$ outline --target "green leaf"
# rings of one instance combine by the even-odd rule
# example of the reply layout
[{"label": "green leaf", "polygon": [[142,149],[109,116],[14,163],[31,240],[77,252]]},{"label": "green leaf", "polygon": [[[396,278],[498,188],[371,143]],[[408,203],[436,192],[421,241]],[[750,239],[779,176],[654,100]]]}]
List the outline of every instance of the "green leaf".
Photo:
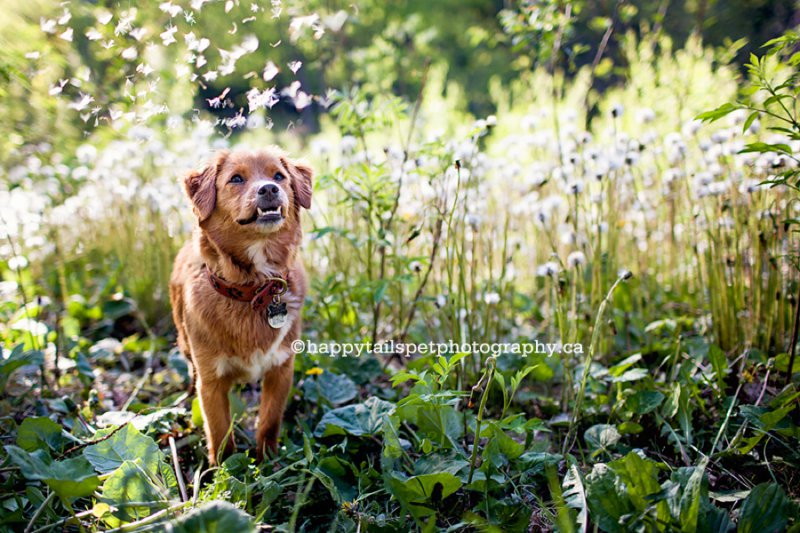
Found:
[{"label": "green leaf", "polygon": [[[630,452],[623,458],[609,463],[609,467],[617,474],[626,487],[626,493],[629,497],[632,504],[641,512],[646,511],[651,504],[650,498],[661,491],[661,486],[658,481],[658,468],[657,463],[641,457],[635,452]],[[656,506],[657,519],[663,523],[669,520],[670,513],[666,502],[661,501]]]},{"label": "green leaf", "polygon": [[[103,501],[116,509],[103,519],[112,527],[117,527],[123,522],[131,522],[148,516],[154,512],[153,510],[168,505],[168,495],[164,494],[153,482],[150,476],[142,467],[142,460],[124,461],[104,483],[102,489]],[[133,502],[150,503],[154,505],[133,506],[120,504],[128,504]]]},{"label": "green leaf", "polygon": [[717,120],[729,114],[739,108],[740,106],[730,103],[726,103],[713,110],[702,113],[695,118],[701,120],[705,122],[712,122]]},{"label": "green leaf", "polygon": [[622,518],[636,511],[625,491],[625,487],[621,485],[616,475],[605,463],[594,464],[592,472],[586,477],[586,496],[592,520],[604,531],[611,533],[621,532],[629,530],[623,525]]},{"label": "green leaf", "polygon": [[744,123],[742,130],[743,135],[753,123],[759,115],[759,111],[753,111],[748,117]]},{"label": "green leaf", "polygon": [[24,419],[19,428],[16,441],[18,446],[29,452],[32,452],[40,449],[53,451],[59,453],[63,450],[64,445],[68,441],[62,433],[62,427],[57,423],[46,417],[32,417]]},{"label": "green leaf", "polygon": [[770,532],[784,531],[789,519],[795,512],[794,505],[780,486],[775,483],[763,483],[753,488],[743,504],[739,514],[738,533]]},{"label": "green leaf", "polygon": [[584,434],[585,441],[594,451],[594,455],[600,452],[605,451],[616,444],[620,439],[620,434],[614,425],[599,424],[588,428]]},{"label": "green leaf", "polygon": [[355,436],[374,435],[382,431],[384,416],[391,414],[395,407],[393,403],[382,400],[376,397],[371,397],[365,403],[341,407],[325,413],[316,428],[314,433],[316,437],[321,437],[333,435],[351,435]]},{"label": "green leaf", "polygon": [[9,378],[14,371],[23,366],[30,365],[34,365],[41,366],[44,362],[44,354],[40,351],[23,351],[25,345],[19,344],[11,351],[8,357],[4,357],[2,351],[0,351],[0,393],[1,395],[4,391]]},{"label": "green leaf", "polygon": [[213,501],[202,506],[179,518],[171,523],[171,532],[176,533],[251,533],[256,531],[252,517],[230,503],[222,501]]},{"label": "green leaf", "polygon": [[789,145],[779,143],[775,144],[772,144],[760,142],[746,144],[743,149],[737,152],[741,154],[754,152],[759,153],[776,152],[791,155],[792,151]]},{"label": "green leaf", "polygon": [[589,511],[582,477],[576,465],[571,465],[564,478],[563,485],[563,497],[567,506],[577,511],[577,523],[580,528],[581,533],[585,533],[588,525],[588,515]]},{"label": "green leaf", "polygon": [[347,376],[326,371],[313,379],[307,379],[303,386],[304,395],[307,400],[317,403],[320,395],[333,406],[338,406],[347,402],[355,398],[358,392],[355,383]]},{"label": "green leaf", "polygon": [[452,494],[462,486],[461,480],[453,474],[446,472],[420,475],[406,478],[402,473],[393,472],[389,478],[389,490],[412,515],[418,519],[435,514],[437,508],[443,499]]},{"label": "green leaf", "polygon": [[708,357],[714,371],[717,384],[720,391],[724,390],[724,380],[727,370],[728,370],[727,357],[725,353],[721,348],[714,344],[709,347]]},{"label": "green leaf", "polygon": [[[150,437],[142,434],[132,425],[128,424],[105,440],[89,446],[82,451],[84,456],[100,473],[108,473],[117,469],[126,461],[133,461],[139,458],[143,467],[152,475],[157,475],[159,471],[159,464],[162,458],[162,454],[154,440]],[[113,429],[105,429],[97,432],[95,438],[100,439],[114,431]]]},{"label": "green leaf", "polygon": [[627,407],[635,413],[640,415],[648,413],[658,408],[665,398],[664,394],[658,391],[652,390],[641,390],[628,397],[625,401]]},{"label": "green leaf", "polygon": [[82,456],[62,461],[54,461],[41,449],[30,454],[21,448],[9,445],[5,449],[11,461],[19,467],[22,474],[26,479],[42,481],[58,494],[63,500],[67,501],[90,495],[101,484],[92,467]]},{"label": "green leaf", "polygon": [[708,498],[704,490],[703,483],[705,472],[705,463],[701,462],[700,466],[694,467],[687,467],[679,469],[675,474],[676,478],[680,480],[682,489],[678,504],[679,506],[679,521],[681,525],[681,531],[688,533],[696,531],[698,520],[700,514],[701,502]]}]

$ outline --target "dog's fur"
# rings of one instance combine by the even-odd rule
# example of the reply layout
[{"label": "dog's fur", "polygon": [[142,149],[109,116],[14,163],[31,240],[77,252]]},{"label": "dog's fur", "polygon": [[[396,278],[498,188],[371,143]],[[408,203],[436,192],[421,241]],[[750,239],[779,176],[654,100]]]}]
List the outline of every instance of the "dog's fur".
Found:
[{"label": "dog's fur", "polygon": [[[192,202],[198,225],[191,240],[178,253],[170,283],[170,294],[180,350],[191,361],[204,418],[211,465],[234,450],[228,394],[233,383],[263,379],[257,432],[257,460],[262,460],[266,451],[276,452],[282,416],[292,383],[294,356],[290,346],[301,334],[301,308],[307,288],[306,276],[299,254],[301,239],[300,208],[310,208],[313,170],[305,164],[291,160],[277,149],[256,152],[221,152],[202,170],[189,173],[184,179],[185,190]],[[261,285],[270,276],[285,276],[289,283],[288,292],[280,297],[288,309],[287,321],[281,329],[273,329],[267,322],[266,311],[256,312],[249,303],[230,299],[215,291],[204,273],[204,265],[229,283]],[[284,219],[276,221],[256,209],[266,201],[257,192],[259,188],[276,184],[281,190],[272,189],[274,203],[279,204]]]}]

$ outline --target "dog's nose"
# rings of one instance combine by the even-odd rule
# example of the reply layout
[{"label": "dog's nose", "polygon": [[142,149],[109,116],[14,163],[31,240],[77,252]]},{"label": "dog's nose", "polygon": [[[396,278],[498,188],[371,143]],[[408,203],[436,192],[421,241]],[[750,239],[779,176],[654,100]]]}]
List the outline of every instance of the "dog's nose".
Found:
[{"label": "dog's nose", "polygon": [[279,191],[279,187],[274,184],[265,184],[260,187],[257,192],[259,196],[265,196],[268,198],[272,198],[277,195]]}]

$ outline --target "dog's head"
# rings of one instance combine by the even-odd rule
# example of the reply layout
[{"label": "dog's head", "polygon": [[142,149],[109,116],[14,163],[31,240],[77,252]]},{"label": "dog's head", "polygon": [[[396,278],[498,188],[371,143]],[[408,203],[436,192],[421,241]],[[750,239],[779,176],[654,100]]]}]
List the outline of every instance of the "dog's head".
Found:
[{"label": "dog's head", "polygon": [[184,187],[192,202],[194,211],[202,228],[219,228],[256,241],[269,234],[298,230],[300,208],[310,208],[312,189],[312,169],[304,163],[291,160],[283,153],[276,149],[256,151],[221,152],[201,170],[189,173],[184,179]]}]

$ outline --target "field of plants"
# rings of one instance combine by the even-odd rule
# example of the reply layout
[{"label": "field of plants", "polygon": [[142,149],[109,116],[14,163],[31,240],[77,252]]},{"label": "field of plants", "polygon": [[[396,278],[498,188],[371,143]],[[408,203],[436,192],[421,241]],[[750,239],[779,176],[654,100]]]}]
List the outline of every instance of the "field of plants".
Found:
[{"label": "field of plants", "polygon": [[[800,236],[800,109],[800,37],[787,26],[753,44],[732,33],[723,45],[708,44],[697,27],[680,37],[671,14],[690,5],[661,2],[657,9],[621,1],[598,13],[590,3],[553,0],[430,2],[197,0],[144,3],[33,1],[3,9],[0,26],[0,531],[363,531],[760,532],[800,531]],[[192,371],[176,347],[168,291],[173,259],[196,223],[180,179],[221,149],[258,149],[276,144],[315,167],[312,209],[304,214],[303,256],[311,285],[303,311],[303,338],[277,455],[257,464],[254,453],[259,384],[241,385],[231,395],[237,451],[218,466],[209,466],[199,402],[189,389]],[[378,345],[449,346],[439,354],[379,349]],[[359,342],[368,348],[359,353],[329,353]],[[785,20],[800,21],[796,5]]]}]

